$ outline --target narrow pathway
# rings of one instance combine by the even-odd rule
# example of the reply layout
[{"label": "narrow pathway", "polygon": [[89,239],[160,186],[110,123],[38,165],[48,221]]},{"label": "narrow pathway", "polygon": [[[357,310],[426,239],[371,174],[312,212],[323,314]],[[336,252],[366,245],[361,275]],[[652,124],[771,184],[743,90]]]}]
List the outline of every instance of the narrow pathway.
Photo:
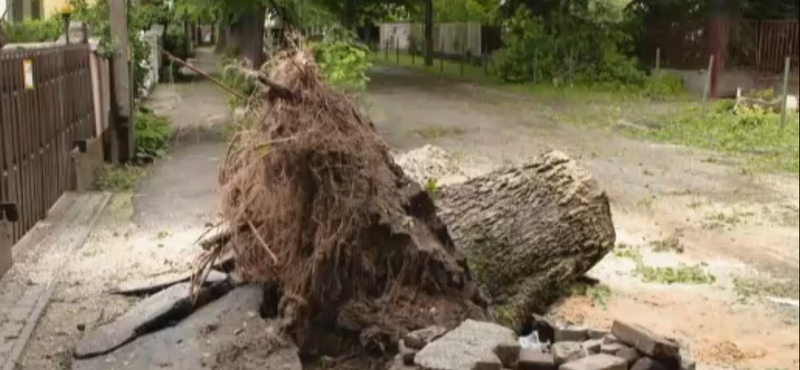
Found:
[{"label": "narrow pathway", "polygon": [[[86,242],[66,269],[18,365],[17,369],[60,370],[71,368],[71,350],[84,333],[125,313],[136,300],[106,294],[109,290],[121,282],[169,273],[189,271],[200,249],[193,243],[204,230],[206,223],[213,220],[217,205],[216,194],[218,168],[226,147],[222,131],[228,116],[225,95],[212,83],[198,78],[191,82],[177,84],[163,83],[157,87],[146,104],[157,113],[170,118],[174,136],[169,155],[154,164],[148,177],[139,185],[134,193],[115,194]],[[217,60],[210,49],[199,49],[197,53],[197,64],[206,71],[213,71]],[[116,367],[125,364],[121,358]]]}]

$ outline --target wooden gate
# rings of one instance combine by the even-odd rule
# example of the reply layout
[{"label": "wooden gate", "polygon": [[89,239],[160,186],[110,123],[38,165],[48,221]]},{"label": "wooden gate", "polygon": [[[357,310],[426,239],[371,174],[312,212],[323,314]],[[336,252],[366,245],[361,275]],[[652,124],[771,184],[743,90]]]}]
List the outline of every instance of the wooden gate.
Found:
[{"label": "wooden gate", "polygon": [[93,95],[90,65],[90,51],[88,45],[82,44],[41,49],[5,51],[0,52],[0,165],[2,169],[0,180],[0,201],[7,205],[15,206],[18,214],[18,221],[12,225],[11,238],[12,244],[16,242],[42,218],[63,193],[75,187],[74,165],[70,154],[77,142],[95,136],[94,124]]}]

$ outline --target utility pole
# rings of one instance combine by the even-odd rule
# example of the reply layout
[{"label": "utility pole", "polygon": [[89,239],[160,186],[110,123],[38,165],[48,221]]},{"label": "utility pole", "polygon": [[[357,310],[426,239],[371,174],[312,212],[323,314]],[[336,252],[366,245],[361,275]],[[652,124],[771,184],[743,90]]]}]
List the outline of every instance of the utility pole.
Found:
[{"label": "utility pole", "polygon": [[116,163],[123,163],[131,161],[134,157],[134,126],[132,121],[133,91],[130,63],[129,37],[127,23],[127,5],[126,0],[109,0],[109,14],[110,36],[114,54],[112,60],[112,88],[111,147],[111,162]]},{"label": "utility pole", "polygon": [[424,29],[425,37],[425,66],[432,66],[433,64],[433,4],[432,0],[425,0],[425,31]]}]

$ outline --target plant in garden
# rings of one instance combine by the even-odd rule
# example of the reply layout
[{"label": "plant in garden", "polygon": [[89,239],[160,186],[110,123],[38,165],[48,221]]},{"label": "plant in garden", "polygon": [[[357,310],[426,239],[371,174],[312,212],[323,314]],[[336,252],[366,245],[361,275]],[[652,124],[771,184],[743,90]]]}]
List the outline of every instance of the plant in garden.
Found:
[{"label": "plant in garden", "polygon": [[27,43],[53,41],[57,40],[63,33],[63,20],[60,15],[56,15],[44,20],[26,20],[22,22],[6,24],[0,21],[0,25],[5,33],[5,41],[9,43]]},{"label": "plant in garden", "polygon": [[369,50],[366,46],[356,41],[352,33],[340,27],[332,27],[321,41],[311,43],[310,47],[314,52],[315,59],[327,83],[348,93],[360,93],[365,91],[369,80],[367,72],[371,65],[369,58]]},{"label": "plant in garden", "polygon": [[645,74],[637,68],[635,60],[623,53],[622,47],[627,37],[620,25],[620,18],[618,12],[604,1],[592,1],[591,6],[566,13],[554,12],[549,20],[536,16],[527,8],[521,6],[507,22],[508,31],[504,46],[495,57],[495,67],[500,77],[507,81],[520,82],[551,82],[556,85],[562,85],[568,83],[590,85],[604,84],[619,88],[629,85],[640,87],[644,86],[647,80]]},{"label": "plant in garden", "polygon": [[146,158],[151,159],[165,156],[171,132],[169,122],[166,118],[158,116],[147,110],[141,110],[139,113],[134,115],[136,139],[135,137],[136,149],[136,156],[139,158]]},{"label": "plant in garden", "polygon": [[[128,17],[128,29],[132,63],[134,88],[133,92],[135,100],[139,98],[143,88],[148,69],[148,60],[150,51],[148,46],[141,36],[141,32],[149,28],[157,17],[153,14],[156,12],[152,8],[160,5],[146,4],[129,8]],[[109,12],[109,0],[98,0],[94,1],[80,0],[70,0],[70,4],[73,8],[73,19],[88,23],[92,30],[93,35],[99,35],[99,42],[98,51],[100,55],[109,58],[115,54],[110,37]]]}]

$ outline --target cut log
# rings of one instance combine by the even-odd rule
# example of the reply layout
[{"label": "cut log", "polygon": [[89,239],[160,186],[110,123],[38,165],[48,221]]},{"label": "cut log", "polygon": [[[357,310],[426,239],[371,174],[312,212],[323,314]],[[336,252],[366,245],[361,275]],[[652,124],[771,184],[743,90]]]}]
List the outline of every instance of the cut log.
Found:
[{"label": "cut log", "polygon": [[488,295],[496,319],[516,328],[529,321],[531,312],[541,312],[554,302],[566,288],[603,258],[614,247],[615,235],[608,199],[591,175],[564,153],[554,151],[547,153],[520,167],[506,168],[457,184],[437,189],[436,198],[439,214],[448,226],[456,245],[467,255],[468,263],[480,285]]}]

